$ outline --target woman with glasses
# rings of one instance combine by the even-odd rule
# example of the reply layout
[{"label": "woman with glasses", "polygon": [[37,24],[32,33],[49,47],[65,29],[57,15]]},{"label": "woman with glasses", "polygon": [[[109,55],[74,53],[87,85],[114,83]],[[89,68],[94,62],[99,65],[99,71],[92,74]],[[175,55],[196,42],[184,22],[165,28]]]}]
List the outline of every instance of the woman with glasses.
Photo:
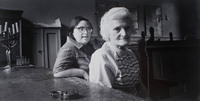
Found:
[{"label": "woman with glasses", "polygon": [[90,57],[91,55],[95,50],[92,44],[89,43],[91,36],[93,30],[92,25],[89,21],[89,20],[81,16],[77,16],[71,21],[69,30],[69,34],[68,34],[66,43],[60,48],[54,65],[53,70],[54,77],[79,77],[88,80],[88,75],[89,69],[88,65],[90,61]]}]

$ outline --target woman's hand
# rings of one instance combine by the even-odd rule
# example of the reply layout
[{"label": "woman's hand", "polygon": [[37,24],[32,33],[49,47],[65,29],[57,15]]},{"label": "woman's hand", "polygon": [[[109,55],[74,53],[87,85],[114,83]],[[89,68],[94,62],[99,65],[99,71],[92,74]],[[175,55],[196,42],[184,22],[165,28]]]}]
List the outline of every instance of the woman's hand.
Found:
[{"label": "woman's hand", "polygon": [[89,81],[89,76],[87,72],[84,72],[83,77],[86,81]]}]

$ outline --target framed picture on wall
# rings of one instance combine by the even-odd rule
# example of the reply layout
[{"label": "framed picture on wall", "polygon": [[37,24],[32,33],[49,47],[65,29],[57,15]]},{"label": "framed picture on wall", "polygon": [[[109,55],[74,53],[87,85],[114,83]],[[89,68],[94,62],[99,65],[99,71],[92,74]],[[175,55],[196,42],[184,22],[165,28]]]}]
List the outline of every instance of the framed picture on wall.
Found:
[{"label": "framed picture on wall", "polygon": [[132,12],[133,16],[134,24],[133,22],[134,30],[140,29],[139,28],[138,18],[138,14],[137,10],[130,9],[128,9]]},{"label": "framed picture on wall", "polygon": [[100,27],[99,29],[100,24],[100,20],[104,13],[113,7],[115,7],[119,6],[119,5],[118,1],[106,0],[96,0],[96,8],[95,12],[97,24],[98,30],[99,33]]},{"label": "framed picture on wall", "polygon": [[139,21],[138,16],[139,18],[138,12],[139,11],[133,8],[128,8],[129,10],[133,15],[132,18],[133,16],[132,20],[133,18],[133,31],[131,35],[131,37],[134,39],[131,41],[136,41],[137,43],[138,38],[141,37],[141,36],[138,31],[139,31]]},{"label": "framed picture on wall", "polygon": [[155,37],[159,37],[162,36],[162,12],[161,7],[157,6],[155,6],[145,5],[145,9],[144,7],[145,13],[145,17],[144,15],[145,19],[145,23],[146,21],[145,26],[147,36],[150,36],[149,29],[151,27],[155,28],[154,29],[154,35]]}]

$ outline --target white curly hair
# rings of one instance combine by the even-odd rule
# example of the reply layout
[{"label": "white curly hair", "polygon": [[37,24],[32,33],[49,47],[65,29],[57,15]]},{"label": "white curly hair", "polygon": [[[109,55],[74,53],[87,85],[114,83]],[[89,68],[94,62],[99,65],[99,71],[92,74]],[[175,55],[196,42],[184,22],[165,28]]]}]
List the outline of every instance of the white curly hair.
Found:
[{"label": "white curly hair", "polygon": [[109,34],[107,30],[108,25],[109,21],[109,20],[118,19],[127,19],[133,26],[133,20],[134,22],[133,17],[132,13],[127,9],[128,8],[123,7],[114,7],[112,8],[103,15],[100,22],[100,33],[103,39],[103,40],[108,41],[109,39]]}]

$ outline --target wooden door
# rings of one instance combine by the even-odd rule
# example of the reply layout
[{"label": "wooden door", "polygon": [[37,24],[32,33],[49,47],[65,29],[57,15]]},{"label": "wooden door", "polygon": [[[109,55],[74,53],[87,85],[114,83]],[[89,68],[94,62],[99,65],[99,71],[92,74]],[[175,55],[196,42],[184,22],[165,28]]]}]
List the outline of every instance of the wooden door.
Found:
[{"label": "wooden door", "polygon": [[33,32],[33,46],[32,44],[33,48],[33,54],[32,59],[33,65],[35,65],[37,67],[45,67],[44,60],[44,50],[43,35],[43,29],[34,29]]},{"label": "wooden door", "polygon": [[44,37],[45,35],[44,39],[44,43],[45,47],[44,46],[45,50],[45,67],[48,68],[53,68],[53,64],[54,65],[58,50],[59,49],[61,45],[59,44],[61,44],[60,39],[60,30],[58,29],[44,29]]}]

